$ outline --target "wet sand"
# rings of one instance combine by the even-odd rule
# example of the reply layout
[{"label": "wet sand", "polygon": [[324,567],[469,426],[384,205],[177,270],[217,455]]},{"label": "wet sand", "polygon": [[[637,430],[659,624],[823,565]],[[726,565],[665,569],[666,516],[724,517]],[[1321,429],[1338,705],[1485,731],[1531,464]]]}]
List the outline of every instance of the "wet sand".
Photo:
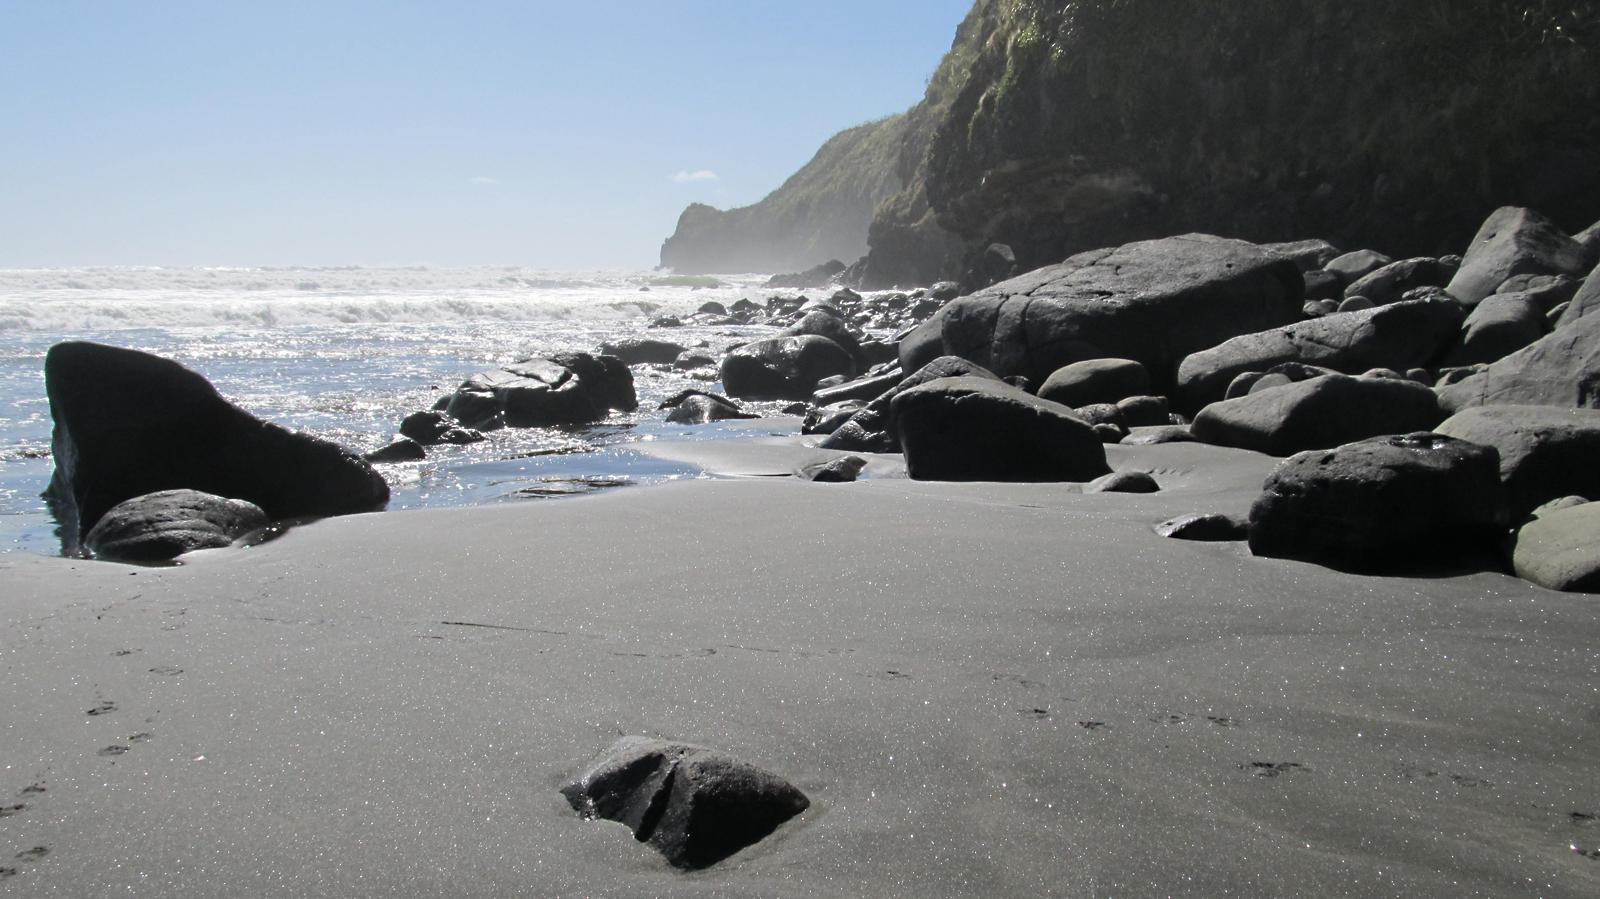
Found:
[{"label": "wet sand", "polygon": [[[1162,540],[1149,526],[1177,513],[1246,510],[1272,459],[1192,444],[1110,449],[1114,468],[1151,470],[1166,489],[1157,495],[1083,495],[1068,485],[933,484],[894,478],[894,457],[875,458],[871,480],[842,486],[772,477],[821,454],[790,439],[654,444],[650,452],[741,476],[475,509],[389,513],[321,521],[254,549],[201,552],[180,568],[151,569],[14,554],[0,558],[0,861],[7,895],[608,896],[1600,896],[1600,861],[1573,850],[1599,847],[1600,791],[1600,603],[1489,573],[1429,580],[1361,577],[1250,555],[1244,545]],[[809,794],[813,806],[765,841],[702,873],[680,873],[617,824],[579,820],[556,788],[622,733],[710,745],[785,776]]]}]

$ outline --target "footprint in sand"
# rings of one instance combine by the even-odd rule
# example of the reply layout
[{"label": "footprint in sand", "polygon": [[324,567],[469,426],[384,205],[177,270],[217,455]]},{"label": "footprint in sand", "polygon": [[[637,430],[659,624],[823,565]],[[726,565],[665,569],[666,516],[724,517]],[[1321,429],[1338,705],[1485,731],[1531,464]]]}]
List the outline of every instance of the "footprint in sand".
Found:
[{"label": "footprint in sand", "polygon": [[993,673],[992,680],[997,683],[1003,682],[1030,689],[1042,686],[1037,682],[1016,674],[1008,673]]},{"label": "footprint in sand", "polygon": [[183,673],[183,669],[173,666],[157,666],[149,669],[150,673],[162,676],[176,676]]},{"label": "footprint in sand", "polygon": [[107,714],[117,709],[115,702],[109,701],[102,701],[94,707],[86,711],[85,715],[94,716],[98,716]]},{"label": "footprint in sand", "polygon": [[20,792],[21,795],[37,794],[46,792],[47,788],[43,782],[37,782],[24,788]]},{"label": "footprint in sand", "polygon": [[1078,726],[1087,730],[1097,730],[1107,726],[1104,722],[1096,720],[1081,720],[1074,723]]},{"label": "footprint in sand", "polygon": [[35,862],[45,857],[50,853],[50,849],[45,846],[37,846],[30,849],[17,853],[16,858],[21,861],[28,862]]},{"label": "footprint in sand", "polygon": [[889,669],[884,671],[871,673],[864,676],[877,679],[890,680],[900,680],[911,679],[911,675],[895,669]]},{"label": "footprint in sand", "polygon": [[1017,710],[1020,716],[1025,719],[1034,720],[1042,720],[1048,718],[1051,712],[1046,708],[1035,708],[1022,708]]},{"label": "footprint in sand", "polygon": [[1291,762],[1277,762],[1254,761],[1246,763],[1241,763],[1238,767],[1256,776],[1274,778],[1290,773],[1307,770],[1302,764]]},{"label": "footprint in sand", "polygon": [[0,806],[0,818],[12,817],[27,809],[27,804],[18,804]]},{"label": "footprint in sand", "polygon": [[97,755],[104,757],[114,757],[122,755],[130,751],[130,747],[118,744],[119,745],[111,745],[98,750]]}]

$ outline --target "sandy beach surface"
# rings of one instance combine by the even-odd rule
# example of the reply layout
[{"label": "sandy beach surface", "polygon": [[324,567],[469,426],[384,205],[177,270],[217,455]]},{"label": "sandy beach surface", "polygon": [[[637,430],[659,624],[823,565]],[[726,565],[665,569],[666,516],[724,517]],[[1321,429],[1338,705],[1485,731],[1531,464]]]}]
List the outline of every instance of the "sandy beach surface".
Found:
[{"label": "sandy beach surface", "polygon": [[[895,477],[897,457],[878,457],[862,483],[818,484],[777,477],[822,452],[775,438],[653,445],[652,452],[731,477],[484,508],[358,515],[311,524],[257,548],[199,552],[178,568],[141,568],[13,553],[0,559],[0,866],[0,892],[17,896],[1449,896],[1600,896],[1600,857],[1600,810],[1600,607],[1594,597],[1553,593],[1496,573],[1412,579],[1361,577],[1249,555],[1245,546],[1158,538],[1150,525],[1182,512],[1246,510],[1273,459],[1195,444],[1109,448],[1113,467],[1154,472],[1163,493],[1086,495],[1065,484],[929,484]],[[680,873],[617,824],[580,820],[556,789],[623,733],[707,744],[787,777],[810,796],[812,807],[759,844],[704,872]]]}]

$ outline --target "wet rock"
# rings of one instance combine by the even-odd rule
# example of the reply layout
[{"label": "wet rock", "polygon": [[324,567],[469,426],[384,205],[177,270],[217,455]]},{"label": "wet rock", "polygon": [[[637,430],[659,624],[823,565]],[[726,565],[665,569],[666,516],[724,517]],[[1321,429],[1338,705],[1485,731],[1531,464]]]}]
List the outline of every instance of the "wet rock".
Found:
[{"label": "wet rock", "polygon": [[1248,523],[1243,517],[1219,513],[1193,513],[1176,517],[1155,525],[1154,530],[1160,536],[1175,539],[1202,542],[1234,542],[1247,540],[1248,534]]},{"label": "wet rock", "polygon": [[1232,379],[1246,372],[1265,372],[1280,364],[1292,362],[1314,365],[1351,374],[1379,366],[1399,370],[1428,366],[1458,338],[1465,314],[1457,303],[1433,301],[1404,301],[1372,310],[1336,314],[1265,331],[1240,336],[1186,357],[1178,371],[1177,397],[1180,407],[1190,411],[1224,396]]},{"label": "wet rock", "polygon": [[1042,398],[1073,407],[1104,403],[1115,403],[1128,397],[1148,395],[1151,388],[1151,378],[1144,366],[1134,360],[1109,358],[1082,361],[1065,366],[1050,374],[1039,388],[1038,395]]},{"label": "wet rock", "polygon": [[819,444],[823,448],[859,452],[899,452],[900,445],[892,417],[892,401],[901,391],[943,378],[973,376],[999,380],[996,376],[981,367],[958,357],[942,357],[929,363],[874,399]]},{"label": "wet rock", "polygon": [[1284,461],[1269,476],[1249,515],[1250,547],[1256,555],[1304,560],[1351,571],[1414,569],[1486,556],[1504,535],[1508,519],[1495,450],[1434,433],[1417,433],[1358,441],[1332,449],[1300,453]]},{"label": "wet rock", "polygon": [[632,411],[638,407],[631,373],[619,358],[581,353],[567,353],[521,361],[503,369],[480,373],[459,385],[444,411],[468,428],[490,428],[500,425],[522,428],[580,424],[603,420],[612,411]]},{"label": "wet rock", "polygon": [[932,285],[928,291],[928,296],[932,299],[941,303],[947,302],[956,298],[961,293],[959,285],[953,281],[940,281]]},{"label": "wet rock", "polygon": [[674,359],[672,363],[675,369],[682,371],[711,367],[717,364],[716,359],[705,352],[700,350],[686,350]]},{"label": "wet rock", "polygon": [[270,524],[266,514],[256,504],[193,490],[180,489],[156,492],[123,501],[106,512],[84,538],[84,547],[95,557],[103,560],[142,563],[167,561],[194,550],[229,546],[236,539]]},{"label": "wet rock", "polygon": [[1481,405],[1543,405],[1600,408],[1600,316],[1590,315],[1577,318],[1524,348],[1439,389],[1441,405],[1450,412]]},{"label": "wet rock", "polygon": [[446,444],[463,445],[482,441],[486,439],[482,433],[476,430],[461,427],[457,421],[442,411],[431,410],[416,412],[406,417],[399,428],[401,435],[423,446]]},{"label": "wet rock", "polygon": [[1099,435],[1067,407],[1041,399],[993,379],[970,376],[935,380],[901,392],[891,401],[891,411],[905,456],[909,475],[918,480],[974,481],[1088,481],[1109,471]]},{"label": "wet rock", "polygon": [[366,461],[333,443],[263,421],[224,400],[204,377],[170,360],[137,351],[84,342],[68,342],[52,346],[45,359],[45,383],[55,427],[51,446],[55,467],[46,497],[62,526],[64,549],[71,553],[105,512],[124,500],[160,491],[184,488],[253,502],[272,519],[328,516],[380,510],[390,498],[386,482]]},{"label": "wet rock", "polygon": [[1563,232],[1555,223],[1534,211],[1517,207],[1502,207],[1490,215],[1474,238],[1459,270],[1449,283],[1448,292],[1465,305],[1475,305],[1495,292],[1502,283],[1514,276],[1526,274],[1565,274],[1579,277],[1587,275],[1594,264],[1585,248]]},{"label": "wet rock", "polygon": [[808,399],[812,394],[818,381],[833,375],[855,376],[857,366],[849,352],[831,339],[815,335],[777,337],[755,341],[734,349],[722,360],[720,372],[728,396],[746,399]]},{"label": "wet rock", "polygon": [[1549,500],[1571,495],[1600,499],[1600,442],[1600,410],[1538,406],[1495,405],[1472,408],[1453,415],[1436,428],[1438,433],[1496,449],[1499,459],[1499,471],[1513,520],[1517,520]]},{"label": "wet rock", "polygon": [[1215,445],[1236,447],[1281,456],[1310,449],[1325,449],[1370,437],[1431,429],[1443,419],[1433,390],[1406,380],[1356,378],[1344,375],[1328,375],[1213,404],[1200,411],[1190,428],[1196,440]]},{"label": "wet rock", "polygon": [[695,315],[705,315],[724,316],[728,315],[728,310],[723,304],[715,301],[709,301],[702,304],[696,311]]},{"label": "wet rock", "polygon": [[851,400],[871,401],[897,385],[903,380],[903,374],[897,366],[886,372],[849,381],[834,387],[816,391],[810,401],[819,406],[826,406]]},{"label": "wet rock", "polygon": [[687,349],[681,345],[670,341],[631,338],[602,344],[600,348],[601,355],[612,356],[621,360],[625,365],[652,364],[672,364]]},{"label": "wet rock", "polygon": [[613,745],[601,758],[560,791],[576,811],[587,817],[617,821],[627,826],[638,841],[648,843],[676,867],[690,869],[706,868],[761,840],[810,806],[809,800],[800,790],[776,775],[707,748],[638,737],[625,737]]},{"label": "wet rock", "polygon": [[1125,493],[1146,494],[1159,492],[1160,488],[1154,477],[1147,472],[1133,471],[1119,471],[1102,476],[1084,486],[1084,493]]},{"label": "wet rock", "polygon": [[391,464],[422,460],[426,458],[426,451],[422,445],[408,438],[403,437],[393,442],[361,456],[366,461],[373,464]]},{"label": "wet rock", "polygon": [[812,462],[801,465],[795,472],[796,477],[801,479],[827,483],[838,483],[855,482],[867,465],[867,460],[859,456],[847,455]]},{"label": "wet rock", "polygon": [[849,400],[822,406],[812,406],[807,409],[801,424],[802,435],[825,434],[830,435],[841,427],[867,404],[859,400]]},{"label": "wet rock", "polygon": [[1549,589],[1568,592],[1600,593],[1600,503],[1588,502],[1547,510],[1521,526],[1511,540],[1511,563],[1516,576]]},{"label": "wet rock", "polygon": [[663,401],[658,408],[671,409],[666,419],[669,422],[683,424],[703,424],[723,420],[759,418],[727,398],[703,391],[685,390]]},{"label": "wet rock", "polygon": [[1041,383],[1060,367],[1089,358],[1127,358],[1143,364],[1158,381],[1169,376],[1182,358],[1240,334],[1288,324],[1299,319],[1304,284],[1294,263],[1244,242],[1203,235],[1188,235],[1087,252],[951,302],[901,342],[901,367],[911,372],[942,354],[964,357],[1004,377],[1021,374]]}]

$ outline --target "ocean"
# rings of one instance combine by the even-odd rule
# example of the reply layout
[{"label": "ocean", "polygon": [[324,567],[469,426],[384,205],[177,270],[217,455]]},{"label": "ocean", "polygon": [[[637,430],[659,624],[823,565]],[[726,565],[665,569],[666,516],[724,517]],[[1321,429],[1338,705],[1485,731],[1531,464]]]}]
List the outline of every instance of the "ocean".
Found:
[{"label": "ocean", "polygon": [[[761,325],[649,329],[656,316],[691,314],[707,301],[765,300],[764,275],[722,277],[720,287],[664,286],[654,274],[638,272],[555,272],[518,267],[349,267],[98,267],[63,269],[0,269],[0,552],[60,553],[53,522],[39,495],[49,481],[51,420],[41,366],[49,346],[64,340],[88,340],[146,351],[179,361],[207,377],[227,398],[260,417],[364,452],[391,442],[404,415],[422,409],[477,371],[563,349],[595,352],[603,341],[648,335],[692,346],[703,342],[714,350],[772,332]],[[668,425],[658,402],[684,388],[721,389],[680,372],[637,365],[633,370],[640,409],[585,428],[497,430],[483,444],[432,447],[424,462],[381,467],[393,492],[390,510],[540,500],[615,487],[705,476],[698,470],[654,459],[629,447],[665,437],[720,440],[748,428]],[[757,411],[776,412],[783,403],[748,404]]]}]

